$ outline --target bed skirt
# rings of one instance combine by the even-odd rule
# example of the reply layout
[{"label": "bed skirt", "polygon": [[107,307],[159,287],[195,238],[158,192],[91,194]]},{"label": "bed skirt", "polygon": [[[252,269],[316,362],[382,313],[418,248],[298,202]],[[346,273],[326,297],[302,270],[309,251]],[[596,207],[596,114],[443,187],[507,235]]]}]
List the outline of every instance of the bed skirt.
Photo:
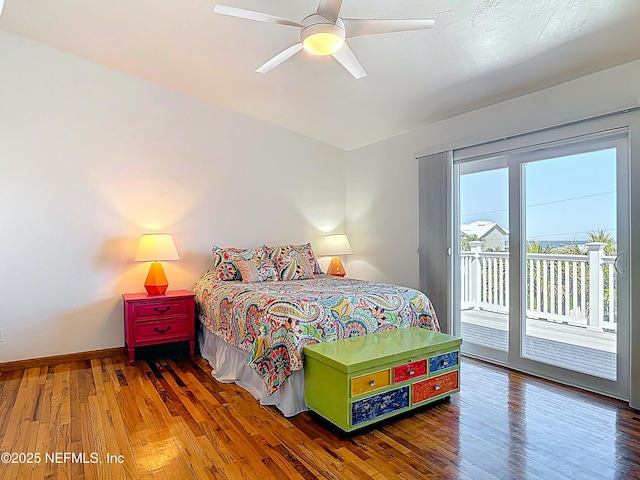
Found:
[{"label": "bed skirt", "polygon": [[270,395],[267,395],[266,387],[263,381],[257,373],[247,365],[248,353],[232,345],[228,344],[207,329],[200,323],[198,338],[201,356],[208,361],[212,368],[212,374],[215,379],[224,383],[235,383],[251,393],[262,405],[275,407],[282,412],[285,417],[293,416],[305,411],[309,410],[304,401],[304,370],[295,371],[289,376],[278,390]]}]

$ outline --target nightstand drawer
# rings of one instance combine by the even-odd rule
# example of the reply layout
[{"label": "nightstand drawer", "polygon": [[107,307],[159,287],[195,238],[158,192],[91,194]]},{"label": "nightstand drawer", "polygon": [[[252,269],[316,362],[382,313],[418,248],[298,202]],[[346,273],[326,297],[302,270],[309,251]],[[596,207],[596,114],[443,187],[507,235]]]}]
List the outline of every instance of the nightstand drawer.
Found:
[{"label": "nightstand drawer", "polygon": [[416,404],[421,402],[447,393],[458,389],[458,371],[454,371],[452,372],[435,377],[413,384],[412,404]]},{"label": "nightstand drawer", "polygon": [[168,337],[183,336],[187,336],[189,333],[189,322],[185,321],[168,321],[166,322],[140,323],[135,325],[135,340],[138,342]]},{"label": "nightstand drawer", "polygon": [[351,379],[351,394],[353,397],[375,390],[385,387],[390,385],[390,370],[386,369],[378,372],[376,372]]},{"label": "nightstand drawer", "polygon": [[416,361],[406,364],[398,366],[393,368],[394,374],[394,383],[400,383],[426,374],[427,370],[426,359]]},{"label": "nightstand drawer", "polygon": [[135,316],[136,320],[158,319],[158,318],[183,315],[187,312],[188,303],[183,300],[176,301],[170,301],[156,302],[148,304],[140,304],[135,306]]}]

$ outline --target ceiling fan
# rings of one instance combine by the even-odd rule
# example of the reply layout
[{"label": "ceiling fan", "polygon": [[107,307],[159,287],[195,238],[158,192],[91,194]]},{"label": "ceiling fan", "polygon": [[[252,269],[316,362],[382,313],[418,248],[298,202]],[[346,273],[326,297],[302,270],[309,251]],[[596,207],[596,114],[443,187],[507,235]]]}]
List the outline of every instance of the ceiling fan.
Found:
[{"label": "ceiling fan", "polygon": [[300,42],[286,49],[268,61],[255,71],[261,73],[266,73],[298,52],[303,49],[314,55],[324,56],[331,55],[348,71],[357,79],[361,78],[367,75],[365,71],[345,41],[345,39],[378,34],[434,28],[435,19],[344,19],[339,16],[342,0],[320,0],[317,11],[298,22],[262,13],[221,5],[216,5],[213,12],[217,13],[263,22],[295,27],[300,28]]}]

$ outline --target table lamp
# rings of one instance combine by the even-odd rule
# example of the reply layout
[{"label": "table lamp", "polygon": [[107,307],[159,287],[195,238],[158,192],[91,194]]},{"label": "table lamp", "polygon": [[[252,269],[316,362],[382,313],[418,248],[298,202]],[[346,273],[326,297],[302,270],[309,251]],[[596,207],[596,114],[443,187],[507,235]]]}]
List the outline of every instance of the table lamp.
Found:
[{"label": "table lamp", "polygon": [[153,234],[142,234],[140,240],[135,260],[136,261],[152,262],[145,283],[145,289],[149,295],[157,295],[164,294],[168,286],[168,282],[161,261],[179,260],[179,256],[172,235],[170,234],[157,233]]},{"label": "table lamp", "polygon": [[352,250],[346,235],[342,234],[338,234],[334,235],[328,235],[324,237],[323,254],[329,256],[333,256],[333,257],[327,271],[329,275],[344,277],[345,275],[345,271],[342,262],[338,256],[352,254]]}]

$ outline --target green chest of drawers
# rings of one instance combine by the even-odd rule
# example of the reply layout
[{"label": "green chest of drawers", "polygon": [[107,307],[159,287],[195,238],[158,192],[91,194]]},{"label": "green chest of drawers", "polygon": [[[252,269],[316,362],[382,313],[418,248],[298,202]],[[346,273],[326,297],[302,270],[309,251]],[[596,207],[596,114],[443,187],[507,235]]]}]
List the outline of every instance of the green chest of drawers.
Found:
[{"label": "green chest of drawers", "polygon": [[401,329],[306,346],[304,350],[305,356],[305,401],[308,407],[345,431],[351,431],[443,398],[459,391],[459,350],[461,339],[445,334],[415,327]]}]

